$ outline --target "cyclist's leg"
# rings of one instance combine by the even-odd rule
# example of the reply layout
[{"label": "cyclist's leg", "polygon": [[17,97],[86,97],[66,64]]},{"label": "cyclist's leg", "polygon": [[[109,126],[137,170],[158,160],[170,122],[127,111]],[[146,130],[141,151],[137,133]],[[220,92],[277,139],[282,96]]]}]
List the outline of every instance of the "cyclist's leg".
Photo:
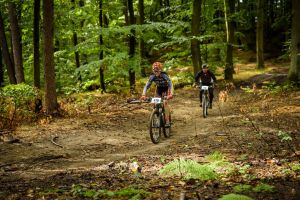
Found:
[{"label": "cyclist's leg", "polygon": [[[169,121],[170,117],[170,107],[167,100],[164,100],[164,106],[165,122],[165,126],[168,126],[166,127],[170,126],[170,119]],[[161,95],[162,97],[167,96],[167,92],[168,92],[167,88],[161,91]]]},{"label": "cyclist's leg", "polygon": [[214,89],[215,88],[211,87],[210,86],[209,91],[210,104],[210,108],[212,107],[213,97],[214,99],[214,94],[213,93]]},{"label": "cyclist's leg", "polygon": [[200,89],[199,97],[200,99],[200,107],[202,107],[202,99],[203,93],[204,91]]}]

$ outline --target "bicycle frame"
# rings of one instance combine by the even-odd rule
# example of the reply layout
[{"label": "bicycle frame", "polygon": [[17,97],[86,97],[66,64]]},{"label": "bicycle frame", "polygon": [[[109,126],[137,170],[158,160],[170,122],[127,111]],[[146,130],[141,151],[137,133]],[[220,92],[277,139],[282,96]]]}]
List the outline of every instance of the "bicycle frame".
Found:
[{"label": "bicycle frame", "polygon": [[[160,140],[161,134],[161,130],[163,130],[164,135],[166,138],[170,137],[171,129],[171,125],[167,127],[165,125],[165,109],[164,105],[165,101],[165,98],[155,97],[151,98],[149,98],[145,100],[133,100],[129,102],[132,103],[152,103],[153,105],[153,109],[150,116],[149,127],[149,131],[151,140],[154,144],[158,144]],[[171,123],[171,117],[169,113],[169,119]]]},{"label": "bicycle frame", "polygon": [[155,144],[159,143],[160,138],[161,134],[161,129],[163,129],[164,136],[167,138],[170,137],[170,132],[171,128],[169,127],[165,127],[165,109],[164,104],[165,98],[159,98],[155,97],[151,99],[151,103],[155,104],[154,105],[153,110],[150,117],[150,127],[149,125],[150,136],[153,143]]},{"label": "bicycle frame", "polygon": [[202,105],[203,113],[203,117],[206,118],[208,114],[208,109],[210,105],[209,89],[210,88],[214,87],[212,86],[200,86],[200,90],[202,90],[203,91],[202,96]]}]

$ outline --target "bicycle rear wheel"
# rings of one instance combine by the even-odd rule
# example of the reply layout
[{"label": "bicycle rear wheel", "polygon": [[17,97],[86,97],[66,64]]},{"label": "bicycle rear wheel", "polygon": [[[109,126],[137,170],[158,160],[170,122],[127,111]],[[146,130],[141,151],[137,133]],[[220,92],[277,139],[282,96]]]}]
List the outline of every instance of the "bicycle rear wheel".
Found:
[{"label": "bicycle rear wheel", "polygon": [[165,137],[168,138],[171,136],[171,123],[172,125],[171,120],[171,114],[169,114],[169,120],[170,126],[168,127],[165,126],[165,122],[163,128],[163,132]]},{"label": "bicycle rear wheel", "polygon": [[150,119],[149,131],[151,140],[154,144],[158,144],[160,140],[161,130],[161,122],[160,118],[159,113],[154,110],[151,114]]}]

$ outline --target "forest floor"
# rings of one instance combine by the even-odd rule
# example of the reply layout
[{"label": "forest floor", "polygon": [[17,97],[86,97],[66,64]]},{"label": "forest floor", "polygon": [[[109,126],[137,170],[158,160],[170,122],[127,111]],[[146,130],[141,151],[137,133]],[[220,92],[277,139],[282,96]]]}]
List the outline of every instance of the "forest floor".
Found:
[{"label": "forest floor", "polygon": [[[176,90],[176,95],[171,102],[173,123],[171,137],[162,139],[160,143],[155,145],[151,142],[148,132],[148,122],[152,105],[144,104],[128,104],[125,97],[110,94],[98,95],[97,103],[77,116],[73,115],[56,118],[44,118],[36,124],[22,125],[12,135],[19,140],[13,142],[2,139],[0,143],[0,199],[131,199],[179,199],[184,196],[182,199],[218,199],[230,193],[243,194],[255,199],[300,199],[300,166],[299,162],[300,138],[300,90],[282,90],[272,85],[265,89],[260,88],[266,80],[274,80],[280,83],[282,71],[275,71],[251,77],[239,82],[235,87],[227,87],[227,94],[218,87],[215,91],[214,105],[207,118],[203,118],[199,105],[198,90],[192,87],[186,87]],[[174,160],[194,160],[203,165],[210,163],[209,158],[220,154],[222,162],[227,163],[221,168],[214,168],[219,175],[209,180],[185,179],[184,172],[174,175],[165,175],[159,171]],[[127,194],[116,193],[125,188],[133,188],[137,190],[127,190]],[[135,171],[134,164],[139,166],[139,172]],[[103,195],[102,191],[111,191]],[[247,86],[251,86],[246,89],[239,89]]]}]

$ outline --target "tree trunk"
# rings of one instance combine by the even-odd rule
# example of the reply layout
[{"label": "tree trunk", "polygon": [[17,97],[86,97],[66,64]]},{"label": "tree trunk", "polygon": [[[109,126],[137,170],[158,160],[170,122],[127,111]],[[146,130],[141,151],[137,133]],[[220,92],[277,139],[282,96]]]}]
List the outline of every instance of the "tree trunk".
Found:
[{"label": "tree trunk", "polygon": [[291,65],[289,71],[288,77],[290,81],[298,82],[299,85],[300,79],[300,19],[300,11],[299,13],[300,7],[300,1],[298,0],[293,0],[292,3],[292,31],[291,50]]},{"label": "tree trunk", "polygon": [[[141,68],[141,75],[142,77],[146,77],[146,70],[143,64],[144,64],[143,60],[145,59],[145,43],[142,37],[141,36],[140,43],[140,49],[141,63],[142,67]],[[139,10],[140,15],[139,19],[139,24],[142,25],[144,24],[144,0],[139,0],[138,8]]]},{"label": "tree trunk", "polygon": [[263,55],[264,51],[263,46],[264,38],[263,40],[264,24],[264,11],[263,7],[264,3],[264,0],[257,0],[257,20],[256,39],[256,55],[257,61],[256,59],[258,69],[263,69],[264,67],[264,57]]},{"label": "tree trunk", "polygon": [[[192,28],[191,26],[192,32],[192,36],[200,36],[201,12],[201,5],[202,1],[200,0],[193,0],[193,4],[192,23]],[[196,75],[198,71],[199,71],[202,64],[201,55],[200,45],[200,41],[199,40],[194,38],[194,39],[191,40],[191,50],[193,66],[194,71],[194,75]]]},{"label": "tree trunk", "polygon": [[233,15],[235,10],[235,1],[233,0],[227,0],[229,8],[228,10],[226,4],[226,0],[224,0],[225,19],[227,34],[226,56],[225,64],[224,77],[225,80],[233,80],[234,67],[233,66],[233,53],[234,33],[234,22],[232,18]]},{"label": "tree trunk", "polygon": [[45,101],[46,113],[52,115],[50,114],[55,114],[58,110],[57,96],[56,92],[55,79],[54,58],[54,47],[53,43],[54,31],[54,5],[53,0],[43,0],[44,25],[44,53],[45,57],[44,61],[45,91]]},{"label": "tree trunk", "polygon": [[34,3],[34,26],[33,37],[34,55],[34,86],[38,88],[40,88],[40,55],[39,50],[40,44],[39,46],[40,34],[39,30],[40,16],[40,0],[35,0]]},{"label": "tree trunk", "polygon": [[168,0],[164,0],[164,5],[166,9],[166,13],[168,17],[170,14],[170,1]]},{"label": "tree trunk", "polygon": [[[131,29],[131,33],[129,39],[129,60],[133,60],[134,59],[135,51],[135,30],[133,29]],[[129,66],[129,76],[130,88],[131,92],[133,92],[135,88],[135,72],[133,67],[130,63]],[[128,4],[129,18],[129,24],[131,25],[135,24],[134,13],[133,4],[133,0],[128,0]],[[133,62],[128,62],[131,63],[135,63]]]},{"label": "tree trunk", "polygon": [[[101,63],[100,66],[100,72],[99,70],[100,76],[100,83],[101,91],[102,93],[106,91],[105,84],[104,71],[104,67],[102,62],[99,63]],[[102,10],[103,1],[101,0],[99,0],[99,21],[101,29],[103,28],[103,8]],[[104,57],[103,54],[103,37],[101,33],[100,35],[99,42],[101,50],[100,51],[99,57],[100,61],[102,61]]]},{"label": "tree trunk", "polygon": [[11,2],[9,4],[9,14],[11,31],[12,43],[13,54],[15,67],[15,74],[17,83],[21,83],[25,81],[24,76],[22,54],[21,35],[19,26],[18,21],[17,15],[17,11],[15,3]]},{"label": "tree trunk", "polygon": [[3,57],[5,64],[7,68],[7,71],[9,79],[11,84],[17,84],[15,76],[14,67],[9,51],[6,38],[5,32],[4,25],[2,17],[2,14],[0,10],[0,45],[2,49]]},{"label": "tree trunk", "polygon": [[[74,30],[73,35],[73,43],[75,50],[75,55],[74,53],[75,59],[75,64],[77,69],[80,68],[80,62],[79,53],[77,49],[76,51],[76,47],[78,44],[78,39],[77,34]],[[78,76],[77,79],[81,84],[82,80],[81,75],[79,70],[78,72]],[[74,9],[76,5],[75,3],[75,0],[71,0],[71,4],[72,2],[74,7],[72,8]],[[75,24],[74,21],[73,24]]]},{"label": "tree trunk", "polygon": [[4,71],[2,59],[2,51],[0,46],[0,86],[1,88],[4,84]]}]

